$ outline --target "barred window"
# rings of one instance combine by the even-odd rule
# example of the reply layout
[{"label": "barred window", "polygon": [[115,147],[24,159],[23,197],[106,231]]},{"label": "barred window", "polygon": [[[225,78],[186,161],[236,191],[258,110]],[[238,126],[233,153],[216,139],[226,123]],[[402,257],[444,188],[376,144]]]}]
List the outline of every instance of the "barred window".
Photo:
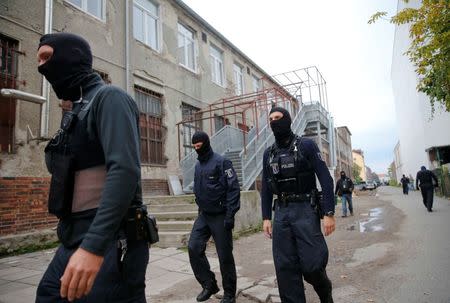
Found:
[{"label": "barred window", "polygon": [[163,116],[162,109],[162,95],[150,90],[135,85],[135,97],[140,113],[141,148],[141,160],[143,164],[152,164],[165,165],[164,149],[163,148],[164,144],[163,140],[164,130],[162,123]]},{"label": "barred window", "polygon": [[[18,42],[0,34],[0,89],[5,88],[16,88],[18,59],[19,52],[18,49]],[[0,152],[7,152],[9,153],[14,152],[14,134],[16,111],[16,100],[12,98],[4,97],[0,95]]]}]

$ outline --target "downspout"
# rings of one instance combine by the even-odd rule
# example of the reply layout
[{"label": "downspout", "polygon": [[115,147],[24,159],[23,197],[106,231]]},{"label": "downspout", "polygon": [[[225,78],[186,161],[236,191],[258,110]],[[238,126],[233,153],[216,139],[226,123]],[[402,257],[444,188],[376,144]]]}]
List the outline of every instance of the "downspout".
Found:
[{"label": "downspout", "polygon": [[125,81],[126,89],[127,93],[130,93],[129,78],[130,63],[129,60],[129,0],[126,0],[125,3],[125,54],[125,66],[126,70]]},{"label": "downspout", "polygon": [[[48,137],[49,129],[49,117],[50,107],[49,88],[49,84],[45,77],[42,77],[43,81],[42,82],[42,94],[46,101],[41,107],[41,137]],[[45,0],[45,15],[44,34],[48,34],[52,32],[52,26],[53,4],[53,0]]]}]

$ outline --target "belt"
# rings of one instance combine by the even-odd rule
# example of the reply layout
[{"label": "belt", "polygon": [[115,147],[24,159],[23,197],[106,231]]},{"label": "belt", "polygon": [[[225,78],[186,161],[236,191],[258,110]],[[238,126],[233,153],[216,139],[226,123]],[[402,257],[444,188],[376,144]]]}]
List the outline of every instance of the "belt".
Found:
[{"label": "belt", "polygon": [[311,196],[310,194],[283,194],[279,195],[277,200],[280,202],[285,203],[297,203],[310,202]]}]

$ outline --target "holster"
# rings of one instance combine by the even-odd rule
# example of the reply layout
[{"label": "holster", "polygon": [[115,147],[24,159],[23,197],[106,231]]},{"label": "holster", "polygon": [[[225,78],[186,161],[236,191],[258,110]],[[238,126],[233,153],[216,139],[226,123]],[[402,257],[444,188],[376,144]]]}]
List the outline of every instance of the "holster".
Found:
[{"label": "holster", "polygon": [[51,151],[48,151],[50,159],[49,163],[52,174],[49,193],[48,206],[49,213],[56,215],[59,219],[71,214],[74,185],[74,177],[75,173],[73,169],[73,165],[74,159],[72,155],[66,155]]},{"label": "holster", "polygon": [[148,215],[146,205],[140,205],[138,206],[131,206],[128,210],[126,218],[124,221],[124,228],[126,235],[127,241],[133,242],[134,241],[147,240],[150,244],[154,244],[159,241],[158,228],[155,216]]},{"label": "holster", "polygon": [[311,205],[321,220],[322,219],[323,219],[324,215],[323,208],[322,210],[321,204],[322,196],[322,192],[320,192],[316,189],[313,189],[311,193]]}]

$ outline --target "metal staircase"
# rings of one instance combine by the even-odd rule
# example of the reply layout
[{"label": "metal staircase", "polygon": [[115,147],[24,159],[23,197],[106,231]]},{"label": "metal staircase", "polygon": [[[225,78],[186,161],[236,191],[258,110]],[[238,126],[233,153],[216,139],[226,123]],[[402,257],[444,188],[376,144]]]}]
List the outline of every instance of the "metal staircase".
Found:
[{"label": "metal staircase", "polygon": [[[226,126],[210,138],[211,144],[215,152],[223,155],[231,161],[239,179],[242,190],[248,190],[256,180],[262,170],[263,152],[274,143],[274,136],[267,121],[261,129],[257,132],[252,130],[244,137],[249,139],[248,143],[244,146],[243,131],[230,126]],[[290,113],[293,119],[291,127],[294,133],[302,136],[307,128],[316,127],[318,122],[326,129],[330,123],[328,112],[318,103],[310,103],[302,106],[300,111],[296,113]],[[192,192],[194,172],[197,154],[194,152],[184,158],[181,163],[183,170],[184,191],[188,193]],[[266,116],[265,121],[268,120]]]}]

